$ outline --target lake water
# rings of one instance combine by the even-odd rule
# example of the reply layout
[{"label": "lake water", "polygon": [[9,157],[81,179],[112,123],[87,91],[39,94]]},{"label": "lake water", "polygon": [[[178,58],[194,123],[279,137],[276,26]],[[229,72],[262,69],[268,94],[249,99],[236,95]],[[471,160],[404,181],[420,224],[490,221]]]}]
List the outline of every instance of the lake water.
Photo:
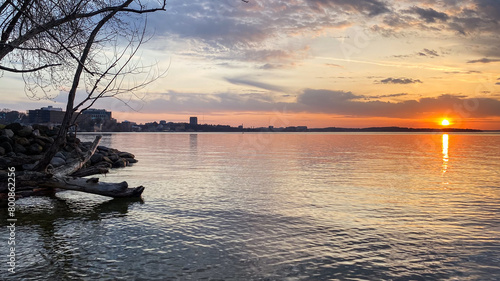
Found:
[{"label": "lake water", "polygon": [[[113,171],[101,179],[110,182],[127,181],[130,186],[145,185],[143,200],[110,200],[105,197],[75,192],[61,192],[54,198],[27,198],[18,200],[16,236],[17,274],[10,277],[6,272],[7,230],[2,226],[0,253],[2,258],[0,279],[25,280],[500,280],[500,134],[313,134],[139,133],[105,134],[101,144],[134,153],[139,162],[133,166]],[[0,210],[1,225],[6,225],[5,210]],[[91,140],[94,135],[84,135],[82,139]]]}]

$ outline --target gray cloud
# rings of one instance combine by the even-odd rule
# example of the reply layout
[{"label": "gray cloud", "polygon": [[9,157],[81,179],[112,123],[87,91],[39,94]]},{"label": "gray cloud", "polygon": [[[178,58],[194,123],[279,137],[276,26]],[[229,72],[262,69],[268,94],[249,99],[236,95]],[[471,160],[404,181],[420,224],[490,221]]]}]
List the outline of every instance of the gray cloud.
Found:
[{"label": "gray cloud", "polygon": [[280,92],[284,92],[285,90],[284,88],[266,83],[256,81],[248,79],[240,78],[225,78],[225,80],[233,84],[238,85],[244,85],[258,88],[266,90]]},{"label": "gray cloud", "polygon": [[422,81],[418,79],[404,78],[385,78],[387,79],[380,80],[379,83],[386,84],[407,84],[422,83]]},{"label": "gray cloud", "polygon": [[485,63],[500,62],[500,59],[493,59],[483,58],[481,59],[468,61],[467,63]]},{"label": "gray cloud", "polygon": [[316,11],[320,11],[330,9],[334,9],[339,8],[347,12],[352,11],[369,14],[367,15],[371,16],[375,16],[381,14],[390,12],[390,10],[386,3],[376,0],[359,0],[355,1],[349,0],[308,0],[309,5]]},{"label": "gray cloud", "polygon": [[[313,112],[313,108],[319,112],[355,116],[389,117],[396,118],[411,118],[434,112],[437,113],[449,112],[464,116],[462,117],[477,117],[500,116],[500,101],[489,98],[468,98],[463,96],[453,95],[442,95],[438,97],[424,98],[417,100],[410,100],[399,102],[393,102],[371,101],[365,102],[357,100],[362,96],[353,95],[351,92],[343,92],[324,90],[316,90],[306,89],[303,94],[299,96],[298,103],[308,106],[310,108],[309,112]],[[466,110],[466,108],[471,109],[475,110]]]},{"label": "gray cloud", "polygon": [[[368,100],[362,95],[356,95],[351,92],[314,89],[306,89],[298,94],[296,101],[292,102],[276,102],[278,96],[267,93],[255,93],[243,95],[228,93],[206,94],[168,92],[151,100],[145,107],[149,112],[236,112],[269,112],[279,110],[285,110],[291,113],[322,113],[349,116],[383,117],[396,118],[415,118],[434,113],[438,114],[449,113],[464,117],[483,117],[500,116],[500,101],[492,98],[471,98],[461,95],[452,95],[448,94],[435,97],[423,98],[416,100],[408,100],[397,102],[386,102],[378,100]],[[380,97],[401,96],[406,94],[395,94],[393,95],[380,95]]]},{"label": "gray cloud", "polygon": [[440,12],[437,11],[431,8],[426,9],[415,6],[408,10],[409,12],[417,14],[419,17],[427,23],[433,23],[437,20],[441,21],[445,21],[449,19],[449,17],[446,13]]},{"label": "gray cloud", "polygon": [[[275,43],[287,36],[304,34],[312,36],[328,29],[341,29],[355,24],[362,25],[384,36],[405,36],[416,30],[429,31],[451,31],[467,36],[480,33],[498,34],[498,24],[500,20],[500,0],[469,0],[472,5],[465,6],[463,1],[448,0],[438,1],[412,1],[416,6],[409,8],[400,8],[397,1],[369,0],[305,0],[299,1],[253,0],[246,4],[238,0],[213,1],[205,0],[193,0],[189,1],[173,0],[168,3],[167,12],[151,14],[148,22],[157,35],[161,35],[163,44],[178,40],[189,43],[186,51],[205,58],[223,60],[242,60],[248,62],[259,62],[272,63],[262,69],[272,69],[272,65],[287,64],[304,59],[305,46],[291,44],[287,45],[288,53],[281,53],[285,48]],[[500,55],[499,40],[489,36],[489,42],[475,41],[479,44],[485,46],[482,50],[484,56]],[[435,58],[439,54],[430,48],[427,53],[425,49],[417,54]],[[270,57],[277,61],[270,62]],[[383,14],[383,18],[375,17]],[[371,26],[365,26],[369,21]]]},{"label": "gray cloud", "polygon": [[426,48],[422,50],[419,54],[419,55],[435,57],[439,56],[440,55],[436,52],[438,51],[432,50]]},{"label": "gray cloud", "polygon": [[363,96],[365,100],[372,99],[389,98],[399,97],[403,96],[407,96],[409,94],[405,93],[399,93],[395,94],[380,95],[372,96]]},{"label": "gray cloud", "polygon": [[445,21],[449,19],[449,16],[445,13],[439,12],[431,8],[426,9],[414,6],[408,10],[408,12],[416,14],[423,20],[428,23],[433,23],[437,20],[441,21]]}]

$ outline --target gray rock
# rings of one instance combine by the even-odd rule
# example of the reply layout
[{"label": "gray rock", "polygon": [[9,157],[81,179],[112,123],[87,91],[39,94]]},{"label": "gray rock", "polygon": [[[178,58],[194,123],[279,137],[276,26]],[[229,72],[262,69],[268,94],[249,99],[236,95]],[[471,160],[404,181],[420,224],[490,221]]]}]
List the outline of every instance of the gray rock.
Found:
[{"label": "gray rock", "polygon": [[4,128],[7,129],[9,129],[13,131],[15,133],[23,128],[23,126],[21,124],[17,123],[12,123],[8,125]]},{"label": "gray rock", "polygon": [[91,156],[90,160],[92,164],[93,164],[103,161],[103,157],[105,157],[101,154],[99,153],[95,153]]},{"label": "gray rock", "polygon": [[139,161],[133,158],[125,158],[125,160],[129,163],[133,163],[131,164],[136,163]]},{"label": "gray rock", "polygon": [[5,149],[2,147],[0,147],[0,156],[6,155],[5,154]]},{"label": "gray rock", "polygon": [[51,137],[40,136],[35,138],[37,139],[47,143],[53,143],[54,141],[55,140]]},{"label": "gray rock", "polygon": [[0,157],[0,169],[6,169],[9,165],[10,167],[11,160],[10,158],[4,157]]},{"label": "gray rock", "polygon": [[36,143],[43,147],[44,146],[47,144],[42,140],[37,138],[35,139],[33,139],[32,143]]},{"label": "gray rock", "polygon": [[7,153],[12,152],[13,150],[13,148],[9,142],[2,142],[1,144],[0,142],[0,147],[4,148],[6,154]]},{"label": "gray rock", "polygon": [[33,131],[33,128],[30,126],[25,126],[23,127],[19,130],[17,131],[17,135],[21,137],[27,137],[31,135]]},{"label": "gray rock", "polygon": [[23,137],[17,137],[13,138],[15,143],[20,145],[22,146],[26,146],[30,144],[30,142],[27,138]]},{"label": "gray rock", "polygon": [[39,154],[43,151],[43,147],[37,143],[35,143],[31,144],[28,148],[28,153],[33,154]]},{"label": "gray rock", "polygon": [[[23,153],[23,154],[27,152],[27,149],[22,145],[18,143],[15,143],[13,149],[16,153]],[[28,143],[29,145],[29,142]]]},{"label": "gray rock", "polygon": [[59,152],[56,153],[54,157],[63,158],[61,159],[66,160],[66,155],[63,153],[59,151]]},{"label": "gray rock", "polygon": [[10,129],[6,129],[4,130],[5,136],[7,136],[8,138],[12,138],[14,136],[14,132]]},{"label": "gray rock", "polygon": [[118,160],[113,163],[113,167],[116,168],[126,167],[127,164],[125,159],[120,159]]},{"label": "gray rock", "polygon": [[34,164],[23,164],[22,166],[23,170],[29,170],[27,171],[33,170],[36,165],[36,163],[32,163]]},{"label": "gray rock", "polygon": [[113,162],[117,161],[120,157],[116,154],[111,154],[107,157]]},{"label": "gray rock", "polygon": [[132,153],[124,152],[119,152],[118,155],[119,157],[124,158],[135,158],[135,157]]},{"label": "gray rock", "polygon": [[97,148],[98,150],[107,151],[109,150],[109,148],[104,146],[98,146]]},{"label": "gray rock", "polygon": [[102,159],[102,160],[111,164],[115,162],[111,160],[110,159],[110,158],[106,156],[105,155]]},{"label": "gray rock", "polygon": [[113,165],[107,162],[103,161],[101,162],[100,162],[94,165],[94,166],[99,167],[111,168]]},{"label": "gray rock", "polygon": [[40,131],[38,130],[40,129],[35,129],[34,131],[33,129],[32,135],[36,137],[40,137],[41,135]]},{"label": "gray rock", "polygon": [[6,136],[0,136],[0,143],[7,142],[11,144],[13,144],[13,140],[10,138]]},{"label": "gray rock", "polygon": [[66,162],[65,159],[58,157],[53,157],[50,163],[53,167],[58,167],[63,165],[67,163]]}]

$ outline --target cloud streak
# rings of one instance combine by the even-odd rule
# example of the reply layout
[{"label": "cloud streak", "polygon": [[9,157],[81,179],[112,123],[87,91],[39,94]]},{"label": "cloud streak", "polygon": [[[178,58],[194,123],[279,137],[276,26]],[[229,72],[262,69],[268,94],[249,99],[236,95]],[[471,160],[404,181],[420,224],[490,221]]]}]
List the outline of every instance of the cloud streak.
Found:
[{"label": "cloud streak", "polygon": [[422,83],[422,81],[418,79],[404,78],[387,78],[382,80],[381,80],[377,83],[386,84],[411,84]]},{"label": "cloud streak", "polygon": [[257,93],[242,95],[228,93],[206,94],[168,92],[149,101],[145,108],[150,112],[206,112],[272,112],[277,110],[293,113],[320,113],[346,116],[367,117],[416,118],[431,114],[446,114],[480,118],[485,117],[500,117],[500,101],[490,98],[471,98],[464,96],[447,94],[436,97],[431,97],[392,102],[371,99],[376,98],[399,97],[407,95],[405,93],[374,96],[370,97],[362,95],[357,95],[349,91],[336,91],[320,89],[305,89],[297,95],[296,100],[288,102],[277,101],[276,96],[272,94]]},{"label": "cloud streak", "polygon": [[500,62],[500,59],[493,59],[483,58],[481,59],[475,60],[471,60],[466,63],[469,63],[471,64],[476,63],[481,63],[485,64],[497,62]]}]

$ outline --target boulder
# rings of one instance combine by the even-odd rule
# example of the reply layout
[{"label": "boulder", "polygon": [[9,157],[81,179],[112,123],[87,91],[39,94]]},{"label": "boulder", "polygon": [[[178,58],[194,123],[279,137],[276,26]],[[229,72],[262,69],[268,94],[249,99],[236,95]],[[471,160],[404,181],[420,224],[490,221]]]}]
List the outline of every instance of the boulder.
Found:
[{"label": "boulder", "polygon": [[43,147],[47,144],[42,140],[38,138],[35,139],[33,139],[32,143],[36,143]]},{"label": "boulder", "polygon": [[23,170],[33,170],[35,168],[36,164],[37,163],[26,163],[28,164],[23,164],[22,166]]},{"label": "boulder", "polygon": [[125,159],[120,159],[116,161],[113,164],[113,168],[117,168],[126,167],[127,164]]},{"label": "boulder", "polygon": [[28,148],[28,153],[31,154],[38,154],[42,153],[43,149],[43,147],[37,143],[35,143],[31,144]]},{"label": "boulder", "polygon": [[49,130],[49,128],[48,127],[44,125],[35,124],[33,125],[32,126],[34,130],[38,130],[41,136],[42,135],[46,135]]},{"label": "boulder", "polygon": [[40,137],[41,135],[40,131],[38,130],[40,129],[35,129],[34,131],[33,129],[32,135],[36,137]]},{"label": "boulder", "polygon": [[2,147],[0,147],[0,156],[3,156],[5,153],[5,149]]},{"label": "boulder", "polygon": [[94,165],[94,166],[99,167],[107,168],[111,168],[113,165],[107,162],[103,161],[101,162],[100,162]]},{"label": "boulder", "polygon": [[33,128],[30,126],[25,126],[23,127],[19,130],[17,131],[16,135],[17,135],[21,137],[27,137],[31,135],[33,131]]},{"label": "boulder", "polygon": [[10,129],[5,129],[3,130],[5,135],[6,136],[9,138],[12,138],[14,136],[14,132]]},{"label": "boulder", "polygon": [[54,139],[51,137],[40,136],[35,138],[41,140],[46,143],[50,143],[50,144],[54,142]]},{"label": "boulder", "polygon": [[11,167],[12,160],[11,158],[5,157],[0,157],[0,169],[7,169],[10,165]]},{"label": "boulder", "polygon": [[131,164],[136,163],[139,161],[133,158],[125,158],[125,160],[129,163],[133,163]]},{"label": "boulder", "polygon": [[110,160],[110,158],[106,156],[105,156],[101,158],[103,159],[102,160],[105,162],[107,162],[111,164],[115,162],[115,161]]},{"label": "boulder", "polygon": [[[15,143],[13,147],[13,150],[17,153],[21,153],[25,154],[27,151],[27,149],[22,145],[18,143]],[[29,145],[29,142],[28,143]]]},{"label": "boulder", "polygon": [[0,136],[0,143],[7,142],[12,145],[14,143],[12,139],[6,136]]},{"label": "boulder", "polygon": [[50,163],[53,167],[58,167],[63,165],[67,163],[66,162],[65,159],[58,157],[53,157]]},{"label": "boulder", "polygon": [[15,133],[13,134],[15,134],[20,130],[24,127],[19,123],[12,123],[8,125],[4,128],[7,129],[13,130],[11,131]]},{"label": "boulder", "polygon": [[26,137],[14,137],[13,139],[15,143],[20,145],[23,146],[27,146],[31,143],[30,142]]},{"label": "boulder", "polygon": [[60,151],[56,153],[54,157],[63,158],[61,159],[66,160],[66,155],[62,152]]},{"label": "boulder", "polygon": [[111,154],[107,157],[113,162],[117,161],[120,157],[116,154]]},{"label": "boulder", "polygon": [[8,142],[4,141],[5,142],[0,143],[0,147],[4,148],[6,154],[7,153],[12,152],[13,150],[13,149],[12,145]]},{"label": "boulder", "polygon": [[103,157],[105,157],[101,154],[99,153],[95,153],[91,156],[90,160],[92,164],[95,164],[100,162],[103,161]]},{"label": "boulder", "polygon": [[108,147],[102,146],[98,146],[97,149],[101,151],[107,151],[110,149]]},{"label": "boulder", "polygon": [[119,157],[124,158],[135,158],[135,157],[132,153],[124,152],[119,152],[118,155]]}]

